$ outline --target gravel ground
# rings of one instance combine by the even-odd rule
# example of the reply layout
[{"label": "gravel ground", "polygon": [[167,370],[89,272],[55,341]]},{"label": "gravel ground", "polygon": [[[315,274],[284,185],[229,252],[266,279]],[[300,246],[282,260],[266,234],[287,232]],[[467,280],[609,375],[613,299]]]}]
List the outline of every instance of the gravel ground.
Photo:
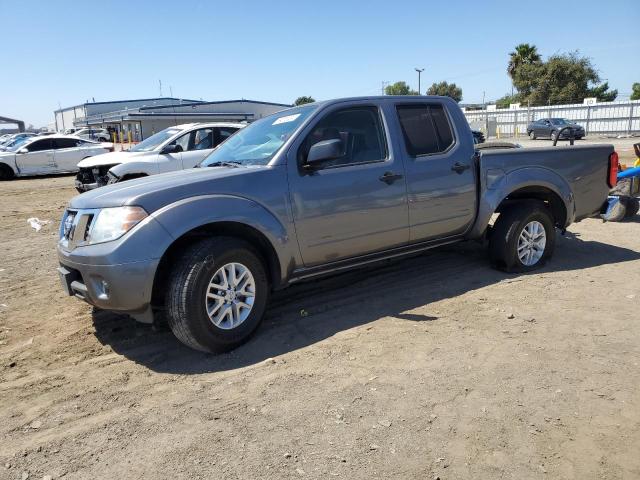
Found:
[{"label": "gravel ground", "polygon": [[[640,479],[640,216],[625,223],[605,224],[593,219],[574,225],[558,242],[555,256],[544,269],[528,275],[509,275],[489,269],[484,248],[474,243],[437,249],[421,256],[294,287],[277,295],[263,325],[248,344],[223,356],[205,355],[185,349],[166,331],[139,324],[126,317],[99,311],[63,294],[54,270],[57,223],[73,190],[70,176],[11,181],[0,184],[0,437],[0,479],[72,478],[263,479],[303,478],[494,479]],[[28,216],[52,221],[38,233],[26,223]]]}]

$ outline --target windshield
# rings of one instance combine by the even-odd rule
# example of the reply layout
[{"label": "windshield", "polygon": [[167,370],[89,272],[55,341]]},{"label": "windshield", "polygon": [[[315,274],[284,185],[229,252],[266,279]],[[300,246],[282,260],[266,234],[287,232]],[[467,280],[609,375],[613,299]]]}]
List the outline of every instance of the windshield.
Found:
[{"label": "windshield", "polygon": [[146,139],[130,149],[129,151],[134,152],[145,152],[152,151],[167,140],[183,130],[175,127],[171,127],[157,133]]},{"label": "windshield", "polygon": [[231,162],[246,165],[266,165],[275,155],[283,144],[289,139],[291,135],[318,106],[305,106],[286,110],[257,121],[237,132],[212,152],[208,157],[204,159],[200,166],[204,167],[214,165],[223,162]]},{"label": "windshield", "polygon": [[562,118],[552,118],[551,121],[552,124],[557,125],[565,125],[570,123],[570,121],[566,119]]},{"label": "windshield", "polygon": [[22,144],[26,142],[28,140],[30,140],[30,137],[21,137],[19,138],[13,140],[13,141],[6,145],[6,150],[9,151],[15,151],[22,146]]}]

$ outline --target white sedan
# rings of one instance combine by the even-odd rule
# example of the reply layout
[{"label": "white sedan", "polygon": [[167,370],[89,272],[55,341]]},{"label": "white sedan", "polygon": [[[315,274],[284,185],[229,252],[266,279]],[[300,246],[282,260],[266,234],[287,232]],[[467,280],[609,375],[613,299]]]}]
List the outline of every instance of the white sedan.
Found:
[{"label": "white sedan", "polygon": [[78,170],[78,163],[87,158],[113,151],[113,144],[88,141],[74,136],[50,135],[42,137],[32,137],[10,149],[0,153],[0,180],[6,180],[17,177],[52,174],[57,173],[74,172]]}]

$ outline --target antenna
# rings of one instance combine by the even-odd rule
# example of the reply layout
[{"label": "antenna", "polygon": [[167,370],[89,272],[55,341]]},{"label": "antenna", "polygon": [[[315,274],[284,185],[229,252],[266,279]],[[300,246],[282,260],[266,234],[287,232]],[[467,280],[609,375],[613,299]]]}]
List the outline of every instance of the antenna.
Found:
[{"label": "antenna", "polygon": [[162,83],[161,79],[158,80],[159,84],[159,96],[161,97],[163,96],[162,89]]}]

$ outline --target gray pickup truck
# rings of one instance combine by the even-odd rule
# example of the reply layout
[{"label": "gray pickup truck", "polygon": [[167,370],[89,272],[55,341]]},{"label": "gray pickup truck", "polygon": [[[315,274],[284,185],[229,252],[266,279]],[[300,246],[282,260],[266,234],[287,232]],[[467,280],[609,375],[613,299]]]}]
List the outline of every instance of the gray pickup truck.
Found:
[{"label": "gray pickup truck", "polygon": [[61,222],[58,250],[61,278],[65,291],[99,308],[127,313],[145,323],[164,317],[180,341],[203,352],[230,349],[246,340],[263,319],[271,290],[284,288],[291,283],[467,239],[488,239],[490,263],[505,271],[524,272],[542,266],[554,250],[555,230],[601,212],[617,170],[617,155],[610,145],[476,151],[469,126],[459,107],[449,98],[426,96],[398,97],[388,96],[332,100],[293,108],[256,121],[219,146],[196,168],[112,185],[73,197]]}]

